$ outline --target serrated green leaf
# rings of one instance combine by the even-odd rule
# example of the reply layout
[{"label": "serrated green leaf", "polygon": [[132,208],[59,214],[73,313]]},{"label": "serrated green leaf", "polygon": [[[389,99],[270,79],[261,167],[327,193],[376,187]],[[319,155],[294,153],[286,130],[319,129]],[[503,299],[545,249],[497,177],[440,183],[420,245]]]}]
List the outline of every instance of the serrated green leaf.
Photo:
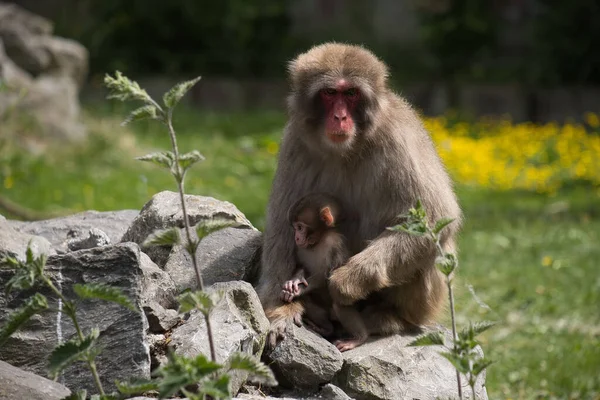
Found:
[{"label": "serrated green leaf", "polygon": [[0,269],[11,270],[15,269],[19,267],[19,260],[14,257],[6,255],[5,255],[1,257],[0,258]]},{"label": "serrated green leaf", "polygon": [[84,337],[81,341],[77,338],[68,341],[56,347],[51,354],[49,358],[49,376],[53,379],[57,377],[63,370],[72,364],[77,361],[83,361],[87,359],[88,352],[93,348],[99,335],[99,329],[92,329],[89,335]]},{"label": "serrated green leaf", "polygon": [[135,160],[152,162],[153,163],[164,168],[171,170],[174,164],[175,157],[173,153],[169,151],[163,151],[161,152],[157,152],[145,155],[146,156],[137,157]]},{"label": "serrated green leaf", "polygon": [[228,375],[224,374],[215,379],[211,379],[204,381],[200,388],[200,392],[206,395],[210,396],[215,399],[227,399],[231,398],[229,386],[230,379]]},{"label": "serrated green leaf", "polygon": [[200,354],[194,358],[188,358],[171,353],[169,353],[169,362],[157,369],[154,375],[158,377],[160,398],[167,398],[172,396],[186,386],[197,383],[222,368],[220,364],[210,361],[205,355]]},{"label": "serrated green leaf", "polygon": [[183,82],[177,84],[173,87],[167,92],[163,96],[163,101],[166,107],[171,109],[175,107],[183,97],[202,77],[195,78],[195,79]]},{"label": "serrated green leaf", "polygon": [[96,299],[113,302],[118,304],[133,311],[137,310],[129,298],[125,295],[121,289],[108,285],[97,283],[91,283],[89,284],[77,284],[73,285],[74,292],[82,299]]},{"label": "serrated green leaf", "polygon": [[473,365],[472,371],[473,375],[477,376],[485,369],[490,365],[494,363],[494,362],[495,361],[483,358],[474,362]]},{"label": "serrated green leaf", "polygon": [[42,277],[46,261],[46,254],[41,254],[37,257],[34,256],[30,246],[27,247],[27,259],[30,260],[24,262],[13,256],[4,256],[0,261],[0,268],[12,270],[15,272],[5,285],[5,293],[10,293],[13,289],[20,290],[28,289],[34,286],[40,279]]},{"label": "serrated green leaf", "polygon": [[452,218],[441,218],[441,219],[437,221],[434,228],[433,227],[433,231],[436,235],[438,233],[448,225],[454,221],[456,219]]},{"label": "serrated green leaf", "polygon": [[71,394],[67,396],[62,398],[61,400],[86,400],[87,398],[87,390],[83,389],[76,392],[72,392]]},{"label": "serrated green leaf", "polygon": [[444,352],[440,353],[440,355],[447,359],[455,368],[457,370],[461,373],[464,374],[468,373],[469,370],[468,361],[459,357],[456,355],[450,352]]},{"label": "serrated green leaf", "polygon": [[157,382],[143,379],[130,382],[125,382],[115,381],[116,385],[119,392],[126,395],[134,395],[143,393],[148,391],[157,390],[159,386]]},{"label": "serrated green leaf", "polygon": [[33,263],[34,261],[34,254],[32,249],[30,245],[32,243],[30,242],[26,250],[26,263]]},{"label": "serrated green leaf", "polygon": [[105,86],[109,89],[109,93],[106,99],[116,99],[121,101],[132,100],[137,100],[142,101],[148,104],[153,104],[153,100],[144,89],[141,88],[137,82],[131,80],[125,76],[120,71],[116,71],[114,78],[107,74],[105,75],[104,82]]},{"label": "serrated green leaf", "polygon": [[469,327],[470,328],[463,329],[463,333],[466,329],[468,329],[474,332],[474,336],[476,336],[489,329],[497,324],[497,322],[491,321],[478,321],[480,322],[471,323]]},{"label": "serrated green leaf", "polygon": [[27,299],[21,307],[9,315],[3,326],[0,330],[0,348],[16,330],[33,316],[43,310],[48,308],[48,303],[46,297],[39,293],[37,293]]},{"label": "serrated green leaf", "polygon": [[186,292],[182,294],[177,298],[180,304],[179,311],[181,313],[185,313],[195,309],[197,309],[207,316],[214,307],[214,303],[212,297],[208,293],[200,291],[193,292]]},{"label": "serrated green leaf", "polygon": [[165,229],[157,230],[150,234],[142,244],[143,247],[160,246],[171,246],[181,243],[181,238],[179,229],[175,227]]},{"label": "serrated green leaf", "polygon": [[233,354],[228,361],[228,368],[231,370],[240,370],[248,372],[249,374],[248,380],[252,381],[253,383],[257,383],[269,386],[275,386],[278,384],[271,369],[254,356],[238,352]]},{"label": "serrated green leaf", "polygon": [[407,233],[413,236],[421,237],[426,235],[427,233],[426,229],[425,227],[420,225],[414,224],[409,225],[405,223],[406,224],[402,224],[396,225],[392,227],[387,228],[388,230],[395,231],[399,231]]},{"label": "serrated green leaf", "polygon": [[240,225],[238,221],[220,217],[215,217],[215,218],[199,221],[195,227],[198,238],[201,240],[210,234],[216,231],[229,227],[234,227]]},{"label": "serrated green leaf", "polygon": [[443,256],[437,257],[435,262],[436,268],[441,271],[444,275],[449,276],[456,268],[458,264],[457,258],[456,258],[455,254],[451,253],[445,253]]},{"label": "serrated green leaf", "polygon": [[430,332],[419,336],[414,340],[406,346],[419,346],[440,345],[444,345],[444,339],[443,335],[439,332]]},{"label": "serrated green leaf", "polygon": [[182,169],[184,171],[191,167],[194,164],[200,161],[204,161],[205,158],[199,151],[195,150],[191,151],[191,152],[184,154],[179,157],[179,164]]},{"label": "serrated green leaf", "polygon": [[127,118],[121,123],[121,126],[125,126],[130,123],[146,119],[158,119],[158,115],[157,111],[158,111],[154,105],[146,105],[135,110],[131,112]]}]

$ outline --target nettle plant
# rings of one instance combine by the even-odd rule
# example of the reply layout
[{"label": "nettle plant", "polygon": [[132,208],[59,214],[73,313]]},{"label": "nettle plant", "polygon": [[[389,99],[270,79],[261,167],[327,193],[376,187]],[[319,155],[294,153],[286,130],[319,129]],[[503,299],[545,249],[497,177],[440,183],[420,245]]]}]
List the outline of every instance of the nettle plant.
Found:
[{"label": "nettle plant", "polygon": [[[181,99],[200,78],[177,84],[163,96],[162,107],[135,82],[130,80],[117,71],[114,78],[109,75],[105,76],[105,84],[111,92],[108,97],[123,101],[132,100],[140,101],[145,104],[131,113],[122,124],[145,119],[157,120],[166,126],[171,139],[172,151],[157,152],[137,159],[152,162],[169,170],[177,182],[181,203],[185,236],[183,240],[177,227],[156,231],[148,237],[142,247],[172,245],[183,242],[184,247],[191,257],[197,280],[199,290],[185,292],[178,297],[180,314],[197,310],[205,316],[210,349],[210,358],[202,353],[193,359],[170,353],[167,362],[153,373],[155,379],[115,383],[119,392],[106,394],[97,371],[95,360],[101,350],[98,346],[99,330],[93,327],[87,335],[82,331],[76,315],[77,303],[66,298],[54,283],[51,275],[45,268],[47,257],[43,254],[35,256],[30,245],[27,249],[24,261],[10,255],[0,259],[0,267],[15,272],[6,285],[6,291],[31,289],[39,284],[46,285],[60,300],[63,312],[70,317],[76,332],[75,337],[57,346],[50,355],[48,367],[50,377],[56,378],[68,367],[78,361],[86,362],[93,376],[98,393],[90,396],[91,400],[118,400],[145,393],[158,393],[159,398],[164,399],[180,393],[191,400],[228,399],[232,397],[230,391],[230,373],[235,370],[247,372],[250,381],[268,386],[278,385],[271,370],[254,356],[243,353],[235,353],[222,363],[217,362],[210,319],[210,314],[220,294],[206,294],[196,254],[200,241],[211,233],[224,228],[238,225],[237,221],[221,218],[201,221],[194,227],[197,239],[193,237],[185,203],[184,178],[190,167],[205,158],[197,150],[180,155],[172,122],[173,110]],[[51,308],[47,298],[38,292],[24,302],[19,309],[12,313],[0,331],[0,347],[23,324],[33,316]],[[120,289],[102,284],[75,284],[72,290],[81,299],[97,299],[114,302],[132,310],[137,310],[132,302]],[[87,390],[80,390],[62,400],[84,400],[88,398]]]},{"label": "nettle plant", "polygon": [[427,215],[420,201],[417,201],[416,206],[412,208],[406,214],[399,216],[405,221],[395,226],[387,228],[388,230],[405,232],[411,235],[430,239],[435,245],[437,256],[435,266],[445,275],[448,292],[452,325],[452,333],[453,339],[451,344],[447,344],[443,334],[438,331],[426,333],[418,337],[407,346],[443,345],[448,350],[441,353],[456,369],[457,387],[459,399],[463,398],[462,391],[461,374],[465,375],[472,392],[472,399],[476,398],[475,385],[478,377],[493,361],[484,358],[477,350],[479,343],[475,337],[493,326],[495,322],[485,321],[474,323],[470,323],[468,327],[457,333],[454,300],[452,285],[453,277],[458,264],[456,254],[445,252],[440,243],[442,230],[455,220],[448,218],[442,218],[436,222],[433,228],[429,226]]}]

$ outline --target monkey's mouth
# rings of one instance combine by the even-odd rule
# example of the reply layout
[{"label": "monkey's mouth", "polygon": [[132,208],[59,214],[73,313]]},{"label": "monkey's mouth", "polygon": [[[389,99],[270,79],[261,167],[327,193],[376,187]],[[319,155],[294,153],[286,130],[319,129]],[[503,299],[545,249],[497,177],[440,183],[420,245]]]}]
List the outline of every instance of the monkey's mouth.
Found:
[{"label": "monkey's mouth", "polygon": [[350,139],[350,134],[346,132],[342,131],[334,131],[332,132],[328,132],[326,133],[327,137],[331,142],[336,143],[343,143]]}]

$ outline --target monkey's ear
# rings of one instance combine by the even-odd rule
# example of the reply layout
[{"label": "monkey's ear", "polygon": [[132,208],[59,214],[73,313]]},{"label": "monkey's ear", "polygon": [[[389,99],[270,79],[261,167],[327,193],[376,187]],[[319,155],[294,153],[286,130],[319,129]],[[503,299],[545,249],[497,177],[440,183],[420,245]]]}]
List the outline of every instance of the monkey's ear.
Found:
[{"label": "monkey's ear", "polygon": [[324,222],[326,226],[330,227],[334,227],[335,223],[335,221],[333,215],[332,215],[330,207],[325,207],[320,210],[320,219]]}]

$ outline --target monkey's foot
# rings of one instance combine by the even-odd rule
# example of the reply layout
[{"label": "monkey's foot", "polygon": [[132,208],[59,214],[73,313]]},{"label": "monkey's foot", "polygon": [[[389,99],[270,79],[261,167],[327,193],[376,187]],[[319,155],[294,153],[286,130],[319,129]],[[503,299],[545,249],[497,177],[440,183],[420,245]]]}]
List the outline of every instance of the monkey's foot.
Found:
[{"label": "monkey's foot", "polygon": [[340,352],[344,352],[355,348],[363,344],[366,340],[367,339],[363,339],[351,338],[353,339],[349,339],[337,340],[333,343]]},{"label": "monkey's foot", "polygon": [[273,350],[276,346],[278,342],[284,338],[288,327],[288,321],[292,322],[298,326],[302,326],[302,315],[299,313],[294,313],[290,319],[284,318],[279,319],[272,322],[267,336],[266,345],[268,349]]}]

